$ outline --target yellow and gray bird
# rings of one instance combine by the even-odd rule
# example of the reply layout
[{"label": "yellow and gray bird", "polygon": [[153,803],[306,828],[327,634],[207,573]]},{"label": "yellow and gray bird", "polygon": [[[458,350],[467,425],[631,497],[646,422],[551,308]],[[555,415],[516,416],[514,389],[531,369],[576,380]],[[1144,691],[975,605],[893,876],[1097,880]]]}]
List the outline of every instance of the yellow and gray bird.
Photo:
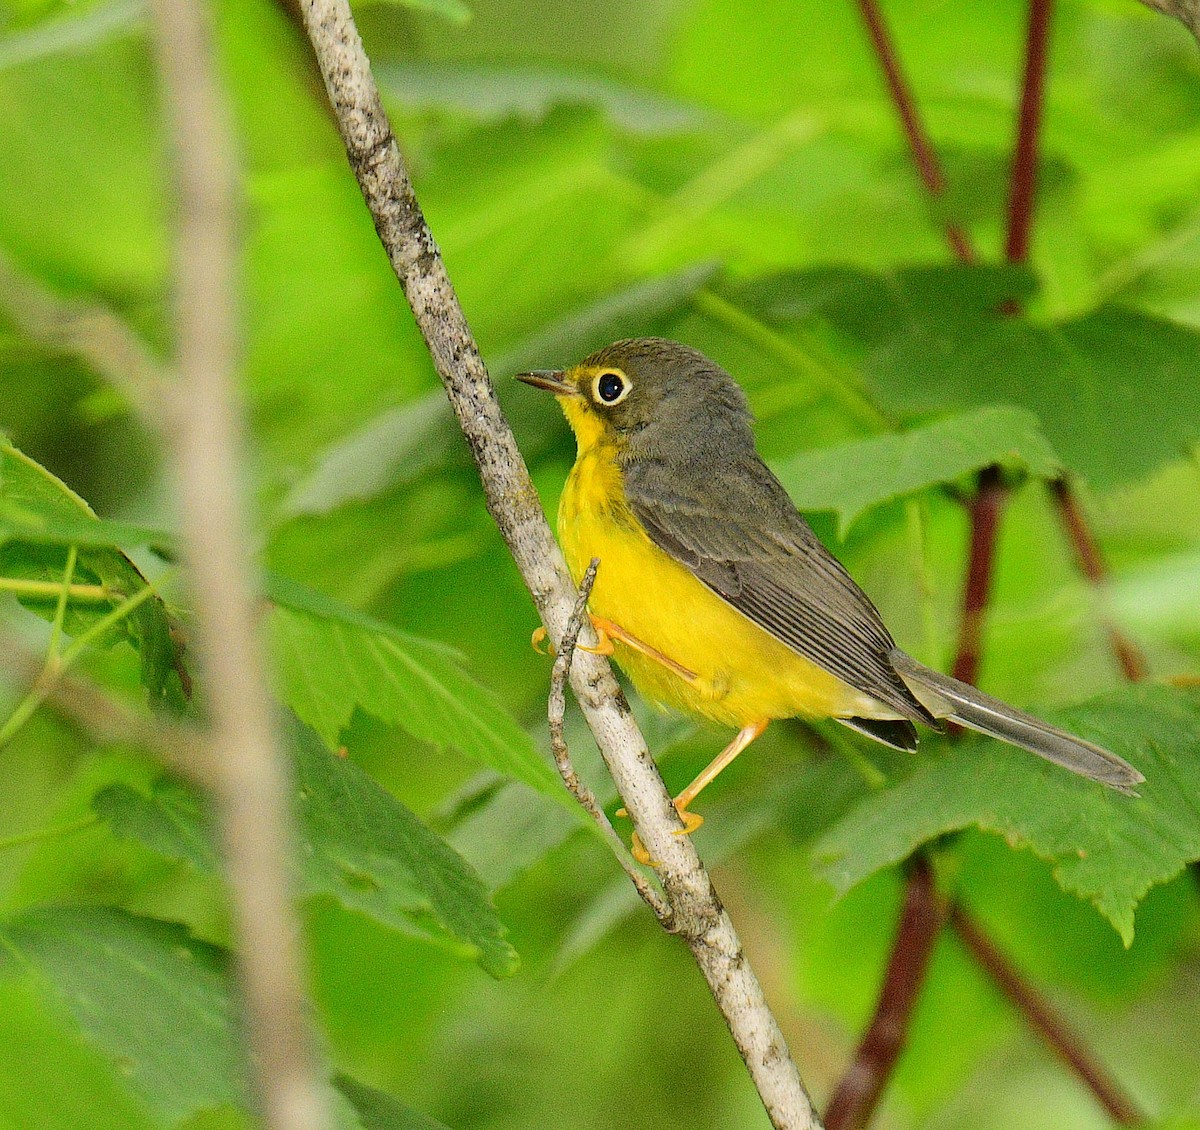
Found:
[{"label": "yellow and gray bird", "polygon": [[915,721],[937,727],[944,718],[1032,752],[1116,790],[1129,793],[1144,777],[1120,757],[919,663],[897,647],[875,606],[811,529],[756,449],[746,397],[730,375],[699,351],[663,338],[616,341],[568,370],[521,373],[520,380],[555,394],[578,441],[578,455],[561,497],[557,531],[577,584],[593,557],[601,560],[588,606],[604,649],[615,657],[644,698],[740,730],[732,742],[675,801],[689,831],[701,822],[686,810],[699,792],[776,718],[831,718],[895,749],[916,750]]}]

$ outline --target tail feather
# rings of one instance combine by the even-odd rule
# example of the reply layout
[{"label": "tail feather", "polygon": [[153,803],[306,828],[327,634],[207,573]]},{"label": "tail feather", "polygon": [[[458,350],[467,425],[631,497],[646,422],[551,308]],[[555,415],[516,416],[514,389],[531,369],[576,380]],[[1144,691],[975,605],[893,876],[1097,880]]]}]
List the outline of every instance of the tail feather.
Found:
[{"label": "tail feather", "polygon": [[926,667],[898,649],[890,657],[896,669],[932,712],[972,729],[1032,752],[1067,769],[1129,795],[1137,795],[1133,787],[1145,780],[1144,776],[1120,757],[1101,747],[1071,734],[988,695],[965,683]]}]

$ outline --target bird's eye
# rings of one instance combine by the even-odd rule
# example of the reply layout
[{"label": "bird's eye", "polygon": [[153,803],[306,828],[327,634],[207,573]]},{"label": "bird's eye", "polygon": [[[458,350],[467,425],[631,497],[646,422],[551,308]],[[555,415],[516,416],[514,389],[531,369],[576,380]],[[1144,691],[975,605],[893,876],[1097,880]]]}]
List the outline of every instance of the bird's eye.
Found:
[{"label": "bird's eye", "polygon": [[628,394],[630,386],[626,378],[620,373],[612,371],[606,371],[601,373],[596,377],[594,387],[596,399],[610,406],[619,402]]}]

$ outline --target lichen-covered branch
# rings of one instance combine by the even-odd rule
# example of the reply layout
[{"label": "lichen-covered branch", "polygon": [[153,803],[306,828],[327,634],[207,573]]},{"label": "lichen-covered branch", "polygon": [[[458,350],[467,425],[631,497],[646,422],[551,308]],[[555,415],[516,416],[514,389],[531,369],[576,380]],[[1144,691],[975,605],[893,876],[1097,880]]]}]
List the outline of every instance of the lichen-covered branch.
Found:
[{"label": "lichen-covered branch", "polygon": [[[505,539],[553,644],[560,647],[577,597],[456,296],[405,169],[346,0],[302,0],[302,12],[354,174],[478,466],[488,508]],[[659,873],[670,906],[673,930],[687,942],[712,991],[775,1127],[810,1128],[820,1124],[734,929],[689,838],[678,835],[681,823],[606,660],[584,651],[574,658],[571,685],[644,846],[659,863]]]},{"label": "lichen-covered branch", "polygon": [[580,633],[587,620],[587,604],[600,562],[596,557],[591,562],[579,585],[579,594],[553,665],[547,711],[551,750],[559,774],[570,793],[592,818],[641,897],[668,931],[672,930],[673,922],[670,908],[639,866],[611,824],[591,789],[579,777],[572,762],[564,733],[566,690]]}]

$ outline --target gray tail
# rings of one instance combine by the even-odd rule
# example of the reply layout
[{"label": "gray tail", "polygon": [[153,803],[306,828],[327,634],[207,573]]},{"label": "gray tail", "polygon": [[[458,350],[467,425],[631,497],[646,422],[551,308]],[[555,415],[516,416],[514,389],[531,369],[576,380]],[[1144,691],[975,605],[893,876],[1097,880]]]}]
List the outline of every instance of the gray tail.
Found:
[{"label": "gray tail", "polygon": [[965,683],[926,667],[898,649],[889,656],[897,671],[933,712],[969,728],[1032,752],[1071,771],[1129,795],[1137,795],[1133,787],[1144,781],[1144,776],[1120,757],[1103,748],[1066,732],[984,693]]}]

